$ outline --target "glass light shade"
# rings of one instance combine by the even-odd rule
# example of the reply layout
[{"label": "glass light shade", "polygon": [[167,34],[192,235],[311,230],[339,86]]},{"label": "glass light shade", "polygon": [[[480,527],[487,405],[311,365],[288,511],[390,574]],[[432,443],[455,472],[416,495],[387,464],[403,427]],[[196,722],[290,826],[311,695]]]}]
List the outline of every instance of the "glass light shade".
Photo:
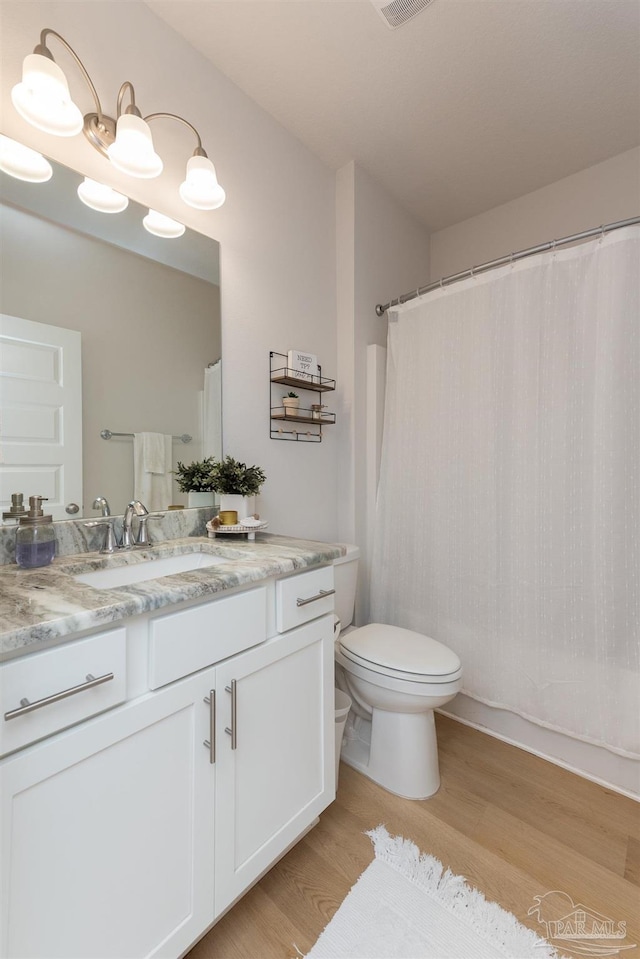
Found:
[{"label": "glass light shade", "polygon": [[162,160],[155,152],[151,132],[147,123],[140,117],[130,114],[123,114],[117,121],[115,141],[108,147],[107,153],[110,160],[117,169],[132,176],[143,178],[152,178],[157,176],[162,172],[163,166]]},{"label": "glass light shade", "polygon": [[65,75],[55,62],[40,54],[30,54],[24,59],[22,81],[13,87],[11,94],[12,101],[18,113],[32,125],[44,132],[59,136],[73,136],[83,129],[83,117],[81,112],[71,99]]},{"label": "glass light shade", "polygon": [[24,181],[37,183],[48,181],[52,176],[53,171],[51,165],[41,154],[6,136],[0,134],[0,169],[11,176]]},{"label": "glass light shade", "polygon": [[146,230],[156,236],[163,238],[177,238],[183,235],[185,231],[184,225],[154,210],[149,209],[149,213],[143,218],[143,224]]},{"label": "glass light shade", "polygon": [[128,206],[128,198],[109,187],[86,176],[83,181],[78,187],[77,192],[80,199],[84,204],[94,210],[105,213],[120,213]]},{"label": "glass light shade", "polygon": [[179,186],[179,193],[184,202],[196,209],[205,210],[213,210],[219,208],[225,201],[226,197],[225,192],[218,182],[214,165],[207,157],[193,156],[188,161],[185,181]]}]

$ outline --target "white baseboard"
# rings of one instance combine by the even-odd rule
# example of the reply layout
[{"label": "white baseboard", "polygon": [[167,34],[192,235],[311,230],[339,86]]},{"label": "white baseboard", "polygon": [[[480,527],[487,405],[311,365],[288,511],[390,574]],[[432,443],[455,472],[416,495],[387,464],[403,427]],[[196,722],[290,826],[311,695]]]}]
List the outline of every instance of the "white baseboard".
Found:
[{"label": "white baseboard", "polygon": [[488,706],[460,693],[446,708],[436,711],[455,720],[540,757],[598,784],[640,802],[640,761],[613,753],[602,747],[575,739],[556,731],[542,727],[514,713]]}]

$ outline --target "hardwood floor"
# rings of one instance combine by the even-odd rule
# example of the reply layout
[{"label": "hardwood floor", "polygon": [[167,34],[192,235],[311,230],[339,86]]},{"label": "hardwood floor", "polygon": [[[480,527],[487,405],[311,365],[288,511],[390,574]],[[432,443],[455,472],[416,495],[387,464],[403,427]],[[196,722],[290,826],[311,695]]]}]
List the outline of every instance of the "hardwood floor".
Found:
[{"label": "hardwood floor", "polygon": [[309,950],[363,870],[373,859],[372,846],[364,831],[384,822],[390,833],[412,839],[422,851],[430,853],[537,932],[545,935],[535,916],[526,916],[535,896],[558,889],[591,910],[627,924],[626,944],[636,944],[622,953],[628,959],[640,958],[640,805],[525,752],[440,715],[437,719],[441,777],[441,790],[428,801],[409,801],[393,796],[342,763],[337,800],[323,813],[320,823],[249,892],[188,954],[188,959],[293,959]]}]

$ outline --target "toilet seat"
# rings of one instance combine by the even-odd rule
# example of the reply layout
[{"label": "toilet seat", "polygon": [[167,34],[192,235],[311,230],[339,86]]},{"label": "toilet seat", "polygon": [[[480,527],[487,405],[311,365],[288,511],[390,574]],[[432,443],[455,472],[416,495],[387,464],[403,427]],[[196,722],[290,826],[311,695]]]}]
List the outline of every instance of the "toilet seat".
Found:
[{"label": "toilet seat", "polygon": [[404,628],[374,623],[351,631],[340,636],[339,644],[342,655],[355,664],[379,674],[411,682],[436,684],[453,682],[460,678],[462,671],[460,660],[453,651],[432,638]]}]

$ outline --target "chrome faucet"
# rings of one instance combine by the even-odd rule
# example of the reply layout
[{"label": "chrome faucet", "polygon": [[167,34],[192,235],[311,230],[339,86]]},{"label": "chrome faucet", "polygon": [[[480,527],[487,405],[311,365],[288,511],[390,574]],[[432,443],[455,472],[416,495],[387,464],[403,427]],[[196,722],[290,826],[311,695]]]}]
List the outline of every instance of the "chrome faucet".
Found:
[{"label": "chrome faucet", "polygon": [[133,542],[132,527],[134,516],[138,516],[141,520],[142,527],[146,535],[146,519],[149,515],[146,507],[139,500],[132,500],[127,506],[124,513],[122,535],[121,548],[126,549],[130,549],[137,545],[148,545],[142,541],[137,544]]},{"label": "chrome faucet", "polygon": [[111,515],[110,510],[109,504],[105,497],[99,494],[94,500],[92,507],[94,509],[100,509],[102,517],[107,517]]}]

